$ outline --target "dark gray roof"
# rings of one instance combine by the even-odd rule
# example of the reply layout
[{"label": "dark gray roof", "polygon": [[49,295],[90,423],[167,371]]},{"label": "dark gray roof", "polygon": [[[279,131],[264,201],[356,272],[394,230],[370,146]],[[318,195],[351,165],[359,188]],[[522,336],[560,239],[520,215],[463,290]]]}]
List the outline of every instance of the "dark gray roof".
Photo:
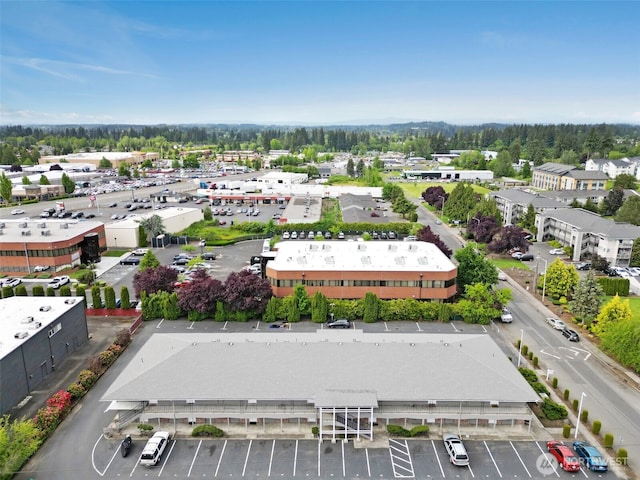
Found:
[{"label": "dark gray roof", "polygon": [[493,197],[502,197],[514,203],[522,205],[527,205],[532,204],[536,208],[566,208],[566,205],[546,196],[542,194],[536,194],[518,189],[507,189],[489,194]]},{"label": "dark gray roof", "polygon": [[568,199],[589,197],[590,198],[602,198],[608,195],[609,191],[605,190],[557,190],[553,191],[545,191],[540,194],[549,198],[563,198]]},{"label": "dark gray roof", "polygon": [[[339,196],[339,200],[342,212],[344,222],[349,223],[368,222],[381,224],[389,222],[388,218],[383,215],[383,212],[374,210],[377,204],[371,195],[358,195],[346,193]],[[372,217],[371,213],[375,211],[378,217]]]},{"label": "dark gray roof", "polygon": [[386,334],[364,333],[360,330],[324,330],[313,332],[172,333],[152,335],[111,385],[101,401],[171,400],[266,401],[297,400],[327,406],[332,402],[363,403],[374,405],[376,401],[475,401],[534,402],[540,399],[489,335],[455,334]]},{"label": "dark gray roof", "polygon": [[609,178],[607,174],[601,171],[596,170],[588,171],[575,169],[570,171],[565,174],[565,176],[581,180],[606,180]]},{"label": "dark gray roof", "polygon": [[542,165],[534,168],[534,170],[541,171],[558,175],[564,175],[568,172],[577,168],[574,166],[549,162]]},{"label": "dark gray roof", "polygon": [[626,223],[615,222],[612,220],[606,219],[595,213],[582,209],[571,208],[569,209],[561,209],[542,213],[541,217],[555,218],[583,231],[601,235],[613,239],[633,239],[640,238],[640,226],[636,226]]}]

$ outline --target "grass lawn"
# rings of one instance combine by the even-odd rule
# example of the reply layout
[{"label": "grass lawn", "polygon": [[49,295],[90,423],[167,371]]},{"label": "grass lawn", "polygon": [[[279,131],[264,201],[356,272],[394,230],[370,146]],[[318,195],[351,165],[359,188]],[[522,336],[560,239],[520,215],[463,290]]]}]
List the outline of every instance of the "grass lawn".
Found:
[{"label": "grass lawn", "polygon": [[[619,297],[623,300],[629,300],[629,303],[632,315],[634,319],[640,318],[640,297],[630,296],[628,297]],[[609,302],[613,297],[611,296],[605,296],[605,304]]]},{"label": "grass lawn", "polygon": [[511,268],[526,270],[531,270],[531,268],[523,262],[513,259],[508,259],[490,259],[490,262],[500,269],[503,270]]},{"label": "grass lawn", "polygon": [[[409,183],[399,182],[398,185],[410,196],[419,198],[424,191],[429,187],[436,186],[442,186],[446,192],[450,194],[457,184],[458,183],[434,182],[425,182]],[[473,184],[471,185],[475,192],[483,195],[490,192],[490,190],[484,187]]]}]

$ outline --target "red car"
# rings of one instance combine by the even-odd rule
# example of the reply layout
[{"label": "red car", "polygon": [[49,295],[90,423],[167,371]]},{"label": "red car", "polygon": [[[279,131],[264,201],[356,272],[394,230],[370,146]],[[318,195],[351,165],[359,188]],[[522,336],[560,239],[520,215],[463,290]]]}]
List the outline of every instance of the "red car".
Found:
[{"label": "red car", "polygon": [[568,472],[580,471],[580,463],[578,458],[574,454],[568,446],[561,442],[555,441],[549,441],[547,444],[548,450],[556,459],[562,469]]}]

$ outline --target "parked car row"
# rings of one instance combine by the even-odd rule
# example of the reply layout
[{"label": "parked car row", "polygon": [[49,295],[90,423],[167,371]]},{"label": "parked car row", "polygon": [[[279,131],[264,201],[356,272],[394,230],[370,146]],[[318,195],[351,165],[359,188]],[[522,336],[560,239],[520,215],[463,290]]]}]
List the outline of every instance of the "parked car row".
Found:
[{"label": "parked car row", "polygon": [[534,259],[535,258],[533,254],[516,251],[511,254],[512,258],[522,261],[533,261]]},{"label": "parked car row", "polygon": [[570,341],[575,342],[579,342],[580,340],[578,333],[574,330],[570,328],[561,320],[557,318],[551,317],[547,317],[546,322],[556,330],[559,330],[562,334],[564,336]]},{"label": "parked car row", "polygon": [[579,471],[582,465],[592,471],[600,472],[604,472],[608,471],[608,466],[606,461],[597,449],[586,442],[580,441],[573,442],[573,447],[577,455],[564,443],[556,441],[549,441],[547,444],[548,451],[558,462],[560,467],[567,472],[572,472]]}]

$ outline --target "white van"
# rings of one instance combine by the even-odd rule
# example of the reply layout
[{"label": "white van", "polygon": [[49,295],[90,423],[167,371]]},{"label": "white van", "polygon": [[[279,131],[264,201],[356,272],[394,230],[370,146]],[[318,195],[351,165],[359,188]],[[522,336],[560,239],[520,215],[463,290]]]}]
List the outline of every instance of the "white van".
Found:
[{"label": "white van", "polygon": [[148,441],[144,448],[140,458],[140,464],[146,466],[154,466],[158,464],[166,447],[169,442],[170,436],[169,432],[163,431],[158,431]]},{"label": "white van", "polygon": [[263,243],[262,253],[268,252],[271,250],[270,241],[269,239],[265,239]]}]

